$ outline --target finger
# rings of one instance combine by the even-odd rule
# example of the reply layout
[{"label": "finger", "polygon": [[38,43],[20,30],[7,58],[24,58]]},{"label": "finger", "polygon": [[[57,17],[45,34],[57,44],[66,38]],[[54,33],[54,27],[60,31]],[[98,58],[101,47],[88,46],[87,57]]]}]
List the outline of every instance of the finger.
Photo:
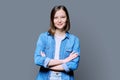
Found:
[{"label": "finger", "polygon": [[79,55],[75,53],[71,56],[74,58],[75,58]]},{"label": "finger", "polygon": [[75,52],[71,52],[70,55],[73,55],[74,53]]},{"label": "finger", "polygon": [[78,56],[78,54],[76,53],[74,53],[74,56]]},{"label": "finger", "polygon": [[41,56],[43,56],[44,58],[45,54],[45,53],[41,51]]}]

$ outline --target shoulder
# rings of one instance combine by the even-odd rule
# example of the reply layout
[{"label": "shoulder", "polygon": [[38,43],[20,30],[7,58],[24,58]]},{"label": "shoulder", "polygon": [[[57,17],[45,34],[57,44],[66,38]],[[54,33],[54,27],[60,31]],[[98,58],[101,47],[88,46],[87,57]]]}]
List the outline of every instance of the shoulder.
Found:
[{"label": "shoulder", "polygon": [[38,39],[41,40],[45,40],[47,38],[48,34],[48,32],[42,32],[41,34],[40,32]]},{"label": "shoulder", "polygon": [[79,37],[73,34],[69,33],[69,38],[71,39],[75,39],[79,40]]},{"label": "shoulder", "polygon": [[40,36],[47,36],[48,32],[44,32],[40,33],[39,37]]}]

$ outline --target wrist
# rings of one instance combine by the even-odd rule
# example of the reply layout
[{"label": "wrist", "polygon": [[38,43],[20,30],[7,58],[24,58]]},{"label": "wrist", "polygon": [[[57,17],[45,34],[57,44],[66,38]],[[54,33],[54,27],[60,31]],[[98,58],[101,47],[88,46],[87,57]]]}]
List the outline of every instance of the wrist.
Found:
[{"label": "wrist", "polygon": [[65,63],[69,62],[69,59],[67,58],[63,60],[63,63]]},{"label": "wrist", "polygon": [[63,59],[62,62],[63,64],[67,62],[66,59]]}]

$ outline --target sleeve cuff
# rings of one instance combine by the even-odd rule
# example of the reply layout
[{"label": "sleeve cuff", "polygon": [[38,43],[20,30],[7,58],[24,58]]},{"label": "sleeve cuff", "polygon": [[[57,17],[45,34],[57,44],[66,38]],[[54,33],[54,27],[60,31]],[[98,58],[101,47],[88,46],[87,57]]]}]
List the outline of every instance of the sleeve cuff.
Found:
[{"label": "sleeve cuff", "polygon": [[51,59],[47,57],[44,62],[44,67],[47,68],[49,67],[47,66],[50,60]]},{"label": "sleeve cuff", "polygon": [[62,65],[62,66],[66,72],[69,72],[70,71],[67,65],[65,63],[63,64]]}]

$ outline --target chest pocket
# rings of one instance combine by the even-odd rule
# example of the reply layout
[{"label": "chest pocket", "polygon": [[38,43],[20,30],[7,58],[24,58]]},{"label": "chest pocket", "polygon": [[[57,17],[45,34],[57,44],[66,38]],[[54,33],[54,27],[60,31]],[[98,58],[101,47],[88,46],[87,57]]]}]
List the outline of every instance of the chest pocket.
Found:
[{"label": "chest pocket", "polygon": [[44,50],[44,51],[47,57],[47,55],[48,55],[50,51],[50,47],[48,46],[46,46]]},{"label": "chest pocket", "polygon": [[69,42],[68,40],[65,48],[65,57],[67,57],[71,54],[69,53],[72,53],[73,49],[73,44],[74,46],[73,41],[69,40]]},{"label": "chest pocket", "polygon": [[47,41],[45,47],[44,51],[47,57],[52,58],[53,54],[53,48],[54,44],[53,46],[51,42],[48,38],[49,41]]},{"label": "chest pocket", "polygon": [[65,57],[68,57],[70,54],[70,52],[71,54],[73,50],[72,47],[67,47],[65,50]]}]

